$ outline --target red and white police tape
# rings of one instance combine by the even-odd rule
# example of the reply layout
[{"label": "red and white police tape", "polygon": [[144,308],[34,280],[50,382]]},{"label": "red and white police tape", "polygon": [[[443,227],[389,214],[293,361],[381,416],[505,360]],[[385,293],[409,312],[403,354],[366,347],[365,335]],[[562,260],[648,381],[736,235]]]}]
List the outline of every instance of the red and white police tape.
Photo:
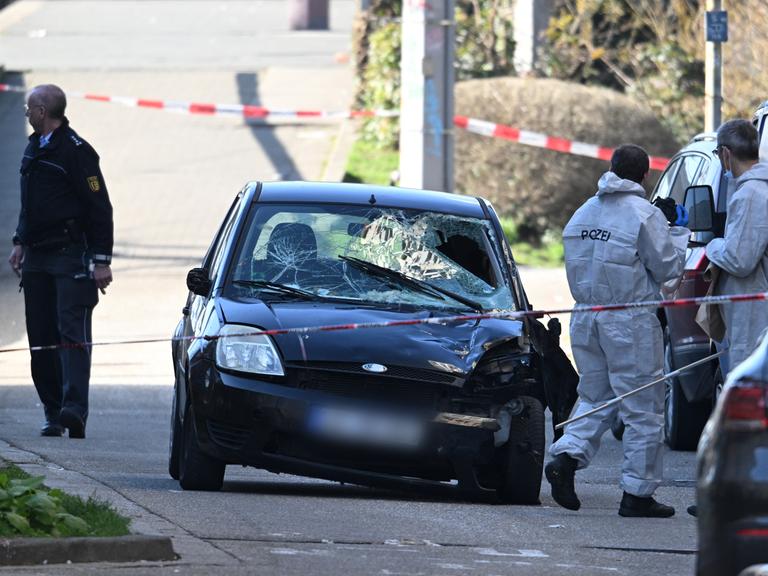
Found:
[{"label": "red and white police tape", "polygon": [[[333,119],[387,117],[399,117],[399,111],[391,110],[362,110],[340,111],[300,110],[288,110],[272,109],[253,105],[201,103],[183,101],[163,100],[101,95],[88,93],[68,92],[69,97],[95,101],[121,104],[126,106],[159,109],[183,113],[202,115],[225,115],[242,117],[246,119],[265,119],[271,117],[283,119]],[[493,138],[498,138],[530,146],[576,155],[609,161],[614,149],[552,136],[541,133],[524,130],[510,126],[457,115],[454,119],[454,125],[473,133]],[[670,161],[666,158],[651,156],[649,167],[653,170],[664,170]],[[26,88],[7,84],[0,84],[0,92],[26,92]]]},{"label": "red and white police tape", "polygon": [[[199,115],[218,115],[239,116],[245,118],[257,118],[278,117],[284,119],[313,118],[338,119],[364,117],[397,117],[400,112],[383,110],[357,111],[281,110],[252,105],[234,104],[219,104],[169,100],[147,99],[133,97],[113,96],[76,92],[67,92],[68,97],[94,101],[120,104],[125,106],[157,109]],[[20,92],[24,93],[28,90],[23,87],[5,84],[0,84],[0,92]]]},{"label": "red and white police tape", "polygon": [[294,334],[303,335],[312,333],[433,324],[442,324],[489,319],[518,319],[526,317],[538,318],[552,315],[612,311],[647,308],[662,308],[682,307],[705,304],[717,304],[729,302],[742,302],[768,300],[768,292],[734,295],[712,296],[667,300],[645,301],[617,304],[582,306],[561,309],[493,312],[481,314],[472,314],[417,318],[404,320],[313,326],[264,330],[256,330],[240,333],[234,333],[223,336],[216,335],[152,338],[101,342],[63,343],[43,346],[8,348],[0,349],[0,353],[53,350],[64,348],[77,348],[91,346],[106,346],[201,340],[213,341],[223,338],[266,335],[270,336]]},{"label": "red and white police tape", "polygon": [[[504,139],[526,145],[587,157],[609,161],[613,153],[614,149],[572,140],[550,136],[542,133],[527,131],[510,126],[462,116],[454,116],[454,125],[470,132],[489,137]],[[668,158],[650,156],[650,169],[660,171],[665,169],[669,162]]]}]

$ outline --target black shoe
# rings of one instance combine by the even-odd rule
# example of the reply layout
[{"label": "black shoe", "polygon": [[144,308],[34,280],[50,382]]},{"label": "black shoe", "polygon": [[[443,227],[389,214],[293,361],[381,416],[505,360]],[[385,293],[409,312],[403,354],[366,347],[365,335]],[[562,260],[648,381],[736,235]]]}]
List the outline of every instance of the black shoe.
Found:
[{"label": "black shoe", "polygon": [[41,436],[46,437],[61,437],[64,431],[63,427],[57,422],[53,422],[49,420],[46,420],[40,431]]},{"label": "black shoe", "polygon": [[696,517],[698,516],[698,509],[697,505],[690,505],[692,506],[688,506],[687,511],[689,515]]},{"label": "black shoe", "polygon": [[575,492],[574,482],[577,465],[576,461],[565,453],[556,455],[546,466],[545,471],[546,477],[551,486],[551,493],[554,500],[561,506],[570,510],[579,510],[581,504],[579,499]]},{"label": "black shoe", "polygon": [[638,497],[624,492],[620,507],[618,512],[620,516],[627,517],[668,518],[675,514],[675,508],[660,503],[651,497]]},{"label": "black shoe", "polygon": [[76,413],[69,409],[65,408],[61,410],[60,417],[61,425],[65,428],[69,429],[69,438],[84,439],[85,437],[85,420]]},{"label": "black shoe", "polygon": [[625,425],[621,419],[617,415],[614,419],[611,424],[611,430],[612,434],[617,441],[622,441],[625,430]]}]

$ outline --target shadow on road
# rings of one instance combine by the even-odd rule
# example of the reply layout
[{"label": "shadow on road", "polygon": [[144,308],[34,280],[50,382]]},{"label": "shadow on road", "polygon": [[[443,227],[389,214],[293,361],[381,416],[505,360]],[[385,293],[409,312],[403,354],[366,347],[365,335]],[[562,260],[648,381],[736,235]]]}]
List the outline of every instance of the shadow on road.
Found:
[{"label": "shadow on road", "polygon": [[[10,240],[16,228],[19,208],[19,168],[22,155],[27,142],[26,121],[24,113],[25,95],[21,93],[5,92],[0,94],[0,180],[0,238],[7,239],[4,250],[0,251],[0,320],[0,347],[15,341],[25,334],[23,297],[19,292],[19,280],[12,272],[7,262],[7,257],[10,251]],[[21,86],[25,85],[24,76],[20,73],[6,73],[1,82]]]},{"label": "shadow on road", "polygon": [[273,482],[236,480],[225,480],[223,491],[228,492],[267,495],[345,499],[383,500],[408,502],[466,504],[474,506],[482,505],[482,503],[471,502],[448,496],[442,497],[419,492],[399,491],[355,485],[323,482],[311,480],[305,482],[285,480]]},{"label": "shadow on road", "polygon": [[[275,128],[266,124],[260,124],[249,121],[248,125],[253,136],[260,145],[272,164],[276,172],[275,179],[290,180],[302,180],[303,178],[295,163],[275,133]],[[236,79],[241,104],[258,106],[262,105],[259,94],[259,82],[257,73],[237,73]]]}]

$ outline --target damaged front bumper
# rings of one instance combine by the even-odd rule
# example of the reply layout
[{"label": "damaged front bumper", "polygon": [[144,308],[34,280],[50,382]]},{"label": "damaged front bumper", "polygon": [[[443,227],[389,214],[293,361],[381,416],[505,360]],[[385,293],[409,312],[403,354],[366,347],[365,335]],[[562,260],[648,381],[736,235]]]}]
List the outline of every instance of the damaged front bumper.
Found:
[{"label": "damaged front bumper", "polygon": [[[476,499],[496,500],[497,492],[495,486],[489,486],[482,471],[493,467],[498,457],[497,452],[509,436],[510,422],[522,412],[523,403],[513,400],[502,406],[488,406],[485,414],[480,414],[476,403],[469,411],[474,413],[409,411],[393,412],[386,404],[338,398],[326,393],[293,387],[219,371],[211,366],[201,386],[192,386],[193,415],[201,448],[212,456],[231,464],[249,465],[275,472],[311,476],[330,480],[392,488],[424,489],[433,494],[441,492],[471,496]],[[341,414],[360,414],[360,434],[345,436],[342,429],[329,433],[313,424],[318,407],[332,409]],[[390,446],[386,441],[387,431],[375,437],[366,427],[378,426],[377,420],[367,415],[388,413],[403,423]],[[421,433],[406,434],[407,422],[419,423]]]}]

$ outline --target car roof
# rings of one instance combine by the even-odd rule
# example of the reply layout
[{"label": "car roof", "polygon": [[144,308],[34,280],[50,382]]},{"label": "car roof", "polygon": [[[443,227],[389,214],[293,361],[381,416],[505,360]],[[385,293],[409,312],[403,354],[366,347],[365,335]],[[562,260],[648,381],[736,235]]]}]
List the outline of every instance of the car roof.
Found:
[{"label": "car roof", "polygon": [[680,150],[680,152],[694,151],[703,152],[711,156],[713,147],[712,144],[717,142],[717,132],[703,132],[694,136],[687,145]]},{"label": "car roof", "polygon": [[376,206],[436,211],[479,218],[486,217],[478,198],[471,196],[434,191],[397,187],[342,183],[293,181],[262,182],[258,202],[278,203],[283,202],[301,202],[369,205],[373,195]]}]

